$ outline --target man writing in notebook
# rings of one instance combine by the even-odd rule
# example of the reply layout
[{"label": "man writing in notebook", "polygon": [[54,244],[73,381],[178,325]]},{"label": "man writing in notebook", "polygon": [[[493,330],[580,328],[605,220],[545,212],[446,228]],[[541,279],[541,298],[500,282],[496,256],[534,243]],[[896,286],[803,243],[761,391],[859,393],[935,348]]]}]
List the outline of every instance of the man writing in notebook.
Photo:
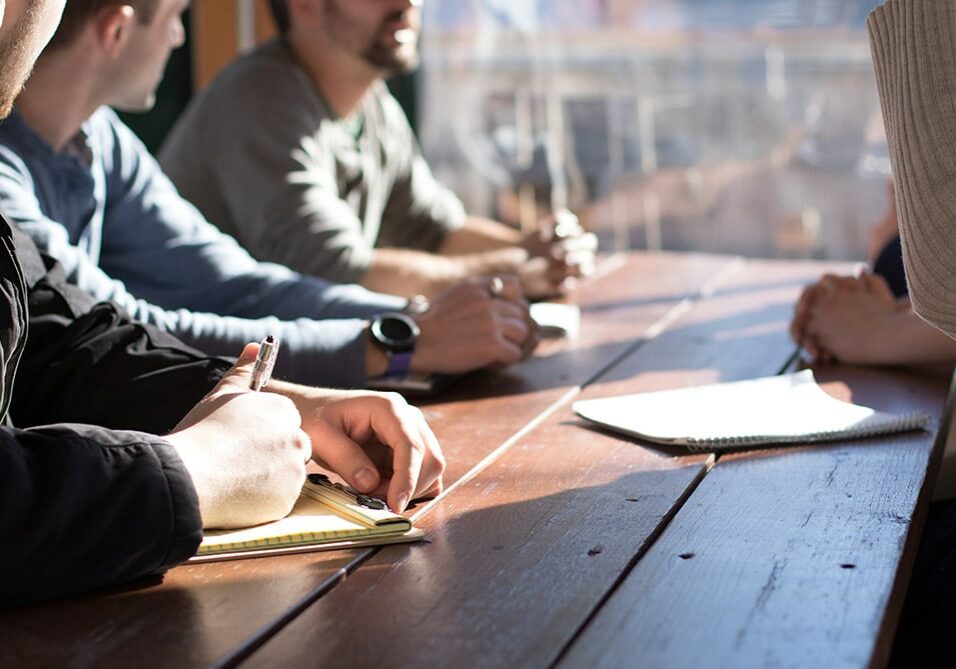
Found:
[{"label": "man writing in notebook", "polygon": [[[260,392],[250,391],[251,369],[258,347],[246,345],[237,364],[202,355],[154,328],[133,321],[113,303],[98,302],[65,281],[59,264],[39,253],[30,238],[0,216],[0,584],[0,607],[94,588],[160,572],[192,555],[199,542],[202,528],[246,525],[275,519],[288,512],[302,484],[306,459],[319,459],[360,490],[386,495],[393,508],[402,509],[409,498],[437,493],[441,489],[442,455],[421,413],[394,396],[322,390],[274,382]],[[66,0],[9,0],[0,3],[0,115],[5,117],[36,56],[54,30]]]},{"label": "man writing in notebook", "polygon": [[572,215],[546,219],[541,230],[526,236],[503,224],[466,214],[461,202],[431,174],[401,108],[387,91],[382,78],[414,69],[418,61],[417,42],[421,20],[421,0],[271,0],[270,5],[282,36],[235,62],[195,99],[168,138],[161,154],[162,164],[178,187],[207,217],[260,259],[278,262],[305,273],[400,295],[433,294],[469,276],[500,272],[519,274],[526,295],[535,298],[562,292],[569,282],[592,267],[596,239],[582,230]]},{"label": "man writing in notebook", "polygon": [[209,354],[234,355],[244,342],[276,334],[285,345],[276,372],[295,381],[362,388],[367,380],[390,370],[453,373],[514,363],[531,351],[537,339],[515,279],[505,278],[497,296],[489,293],[490,278],[472,280],[433,299],[430,308],[386,317],[389,323],[409,330],[413,354],[397,357],[387,341],[374,337],[370,322],[389,312],[402,312],[407,301],[354,286],[339,286],[255,259],[209,223],[175,191],[145,147],[105,104],[133,110],[149,108],[169,52],[183,40],[180,15],[187,4],[182,0],[85,0],[67,3],[60,29],[41,58],[11,117],[0,126],[0,204],[8,217],[21,226],[42,249],[62,262],[68,279],[96,297],[117,302],[136,318],[156,325]]}]

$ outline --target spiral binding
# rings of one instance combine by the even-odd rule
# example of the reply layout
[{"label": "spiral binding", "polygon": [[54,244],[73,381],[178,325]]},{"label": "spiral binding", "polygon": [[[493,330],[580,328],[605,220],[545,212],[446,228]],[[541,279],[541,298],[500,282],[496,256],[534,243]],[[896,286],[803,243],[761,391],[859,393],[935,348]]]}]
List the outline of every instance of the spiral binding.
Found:
[{"label": "spiral binding", "polygon": [[729,437],[708,437],[700,438],[688,437],[685,442],[687,448],[695,452],[707,451],[713,449],[719,450],[736,447],[744,447],[761,445],[817,443],[827,441],[839,441],[865,438],[887,434],[922,429],[932,418],[924,412],[911,412],[898,416],[895,420],[885,421],[886,415],[874,415],[850,429],[832,430],[799,435],[749,435]]}]

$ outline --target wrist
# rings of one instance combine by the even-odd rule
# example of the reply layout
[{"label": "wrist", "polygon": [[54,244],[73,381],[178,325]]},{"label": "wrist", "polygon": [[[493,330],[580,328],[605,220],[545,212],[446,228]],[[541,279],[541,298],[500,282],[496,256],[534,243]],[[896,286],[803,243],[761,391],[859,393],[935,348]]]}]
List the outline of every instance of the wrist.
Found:
[{"label": "wrist", "polygon": [[[393,312],[380,315],[373,320],[369,329],[370,338],[372,343],[386,358],[386,367],[384,372],[385,376],[404,377],[410,372],[412,358],[415,352],[416,345],[421,333],[418,323],[408,314],[401,312]],[[427,309],[427,305],[417,303],[416,307]]]},{"label": "wrist", "polygon": [[365,366],[366,378],[369,379],[383,375],[387,369],[388,363],[388,358],[385,353],[373,341],[369,327],[364,331],[365,345]]},{"label": "wrist", "polygon": [[189,478],[196,496],[200,517],[203,527],[210,527],[214,520],[214,515],[212,511],[214,507],[214,487],[208,474],[207,466],[202,453],[202,435],[194,435],[195,427],[190,427],[173,432],[165,436],[164,440],[173,448]]}]

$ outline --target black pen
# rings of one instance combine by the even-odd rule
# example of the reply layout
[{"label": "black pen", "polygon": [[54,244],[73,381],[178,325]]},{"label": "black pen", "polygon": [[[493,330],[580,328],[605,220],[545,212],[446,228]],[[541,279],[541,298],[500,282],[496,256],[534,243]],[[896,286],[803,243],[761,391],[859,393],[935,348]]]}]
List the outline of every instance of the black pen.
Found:
[{"label": "black pen", "polygon": [[258,391],[268,383],[271,377],[279,347],[279,340],[270,334],[261,342],[260,347],[255,363],[252,374],[252,378],[250,386],[253,391]]}]

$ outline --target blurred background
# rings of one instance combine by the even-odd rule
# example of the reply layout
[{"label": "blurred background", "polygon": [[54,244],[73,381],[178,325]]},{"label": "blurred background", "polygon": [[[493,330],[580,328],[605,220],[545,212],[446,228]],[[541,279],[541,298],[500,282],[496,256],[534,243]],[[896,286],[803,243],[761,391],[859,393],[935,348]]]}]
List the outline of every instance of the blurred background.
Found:
[{"label": "blurred background", "polygon": [[[865,18],[880,0],[425,0],[421,71],[390,84],[409,115],[435,173],[458,193],[470,210],[528,227],[551,207],[570,206],[602,239],[604,249],[645,249],[737,253],[751,256],[864,259],[870,228],[886,213],[889,165],[865,29]],[[176,55],[159,99],[165,102],[150,116],[128,119],[154,147],[194,89],[202,86],[230,57],[272,34],[262,0],[204,0],[191,8],[190,47]]]}]

